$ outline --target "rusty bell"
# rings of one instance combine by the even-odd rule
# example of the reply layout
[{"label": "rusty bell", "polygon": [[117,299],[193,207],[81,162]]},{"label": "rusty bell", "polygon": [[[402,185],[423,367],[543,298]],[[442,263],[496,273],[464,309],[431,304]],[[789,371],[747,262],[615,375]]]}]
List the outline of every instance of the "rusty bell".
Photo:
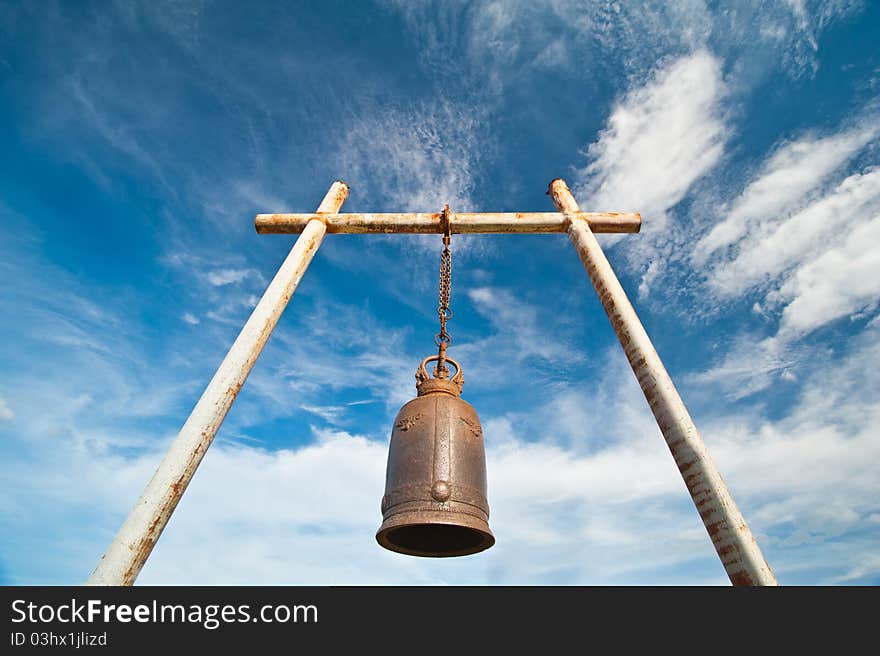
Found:
[{"label": "rusty bell", "polygon": [[385,494],[381,503],[383,522],[375,537],[383,548],[404,554],[427,557],[445,557],[469,555],[489,548],[496,542],[488,524],[489,511],[487,496],[485,453],[481,425],[475,409],[460,397],[464,379],[461,367],[453,360],[445,359],[457,369],[455,375],[447,380],[443,366],[434,371],[435,379],[428,376],[425,365],[439,356],[432,356],[422,361],[416,374],[418,396],[402,407],[394,422],[387,465]]}]

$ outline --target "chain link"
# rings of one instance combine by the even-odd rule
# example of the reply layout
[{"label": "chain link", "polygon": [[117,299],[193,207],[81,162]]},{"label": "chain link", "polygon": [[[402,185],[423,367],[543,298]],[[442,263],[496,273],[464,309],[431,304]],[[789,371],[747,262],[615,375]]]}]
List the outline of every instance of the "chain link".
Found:
[{"label": "chain link", "polygon": [[451,337],[446,330],[446,322],[452,315],[449,305],[451,289],[451,271],[452,267],[451,258],[451,253],[447,244],[441,254],[440,273],[440,287],[438,313],[441,330],[441,337],[447,342],[451,341]]},{"label": "chain link", "polygon": [[445,378],[449,375],[446,366],[446,348],[451,343],[452,339],[446,328],[447,321],[452,317],[452,312],[449,306],[451,290],[452,257],[450,249],[451,237],[450,214],[449,206],[445,205],[441,218],[441,228],[443,232],[443,242],[444,248],[441,254],[440,263],[439,294],[438,315],[440,326],[440,331],[434,339],[439,348],[439,359],[433,375],[439,378]]}]

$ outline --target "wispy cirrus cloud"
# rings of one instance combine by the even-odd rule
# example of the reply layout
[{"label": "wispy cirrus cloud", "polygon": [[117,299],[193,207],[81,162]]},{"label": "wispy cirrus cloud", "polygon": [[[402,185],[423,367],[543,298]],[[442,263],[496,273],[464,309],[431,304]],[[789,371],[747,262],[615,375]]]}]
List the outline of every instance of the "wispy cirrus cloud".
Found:
[{"label": "wispy cirrus cloud", "polygon": [[710,270],[707,283],[722,297],[736,297],[755,287],[763,287],[782,276],[789,275],[793,267],[802,266],[834,246],[855,228],[866,228],[880,213],[880,169],[874,168],[850,175],[825,195],[783,218],[773,214],[765,224],[752,230],[737,241],[737,248],[728,258],[722,257]]},{"label": "wispy cirrus cloud", "polygon": [[587,153],[590,163],[580,171],[576,183],[577,194],[584,199],[584,203],[597,211],[642,211],[650,220],[645,222],[644,235],[661,233],[668,225],[667,212],[682,200],[694,183],[716,166],[724,153],[724,145],[730,131],[724,120],[722,102],[726,93],[719,60],[706,50],[670,62],[659,69],[647,84],[635,87],[617,102],[597,140],[589,146]]},{"label": "wispy cirrus cloud", "polygon": [[460,2],[389,2],[406,20],[408,29],[420,43],[424,67],[442,79],[461,78],[493,95],[502,95],[520,86],[524,76],[545,76],[549,70],[564,71],[579,82],[588,84],[597,72],[641,80],[665,58],[677,58],[708,48],[739,70],[737,85],[748,87],[779,67],[793,77],[816,74],[820,35],[830,25],[859,11],[859,2],[740,2],[722,8],[700,0],[651,1],[619,0],[553,0],[539,3],[514,0],[472,4]]},{"label": "wispy cirrus cloud", "polygon": [[479,163],[488,155],[485,134],[481,139],[479,111],[456,102],[440,100],[435,102],[412,105],[406,108],[372,107],[354,119],[342,136],[338,151],[350,182],[372,202],[401,211],[439,211],[445,202],[462,211],[474,208],[473,192],[479,180]]},{"label": "wispy cirrus cloud", "polygon": [[[690,382],[719,392],[725,399],[736,400],[744,399],[763,390],[780,381],[791,382],[798,379],[797,372],[807,355],[789,343],[774,336],[767,337],[744,331],[731,336],[725,353],[711,366],[703,371],[689,373],[685,378]],[[813,353],[813,359],[819,354]]]},{"label": "wispy cirrus cloud", "polygon": [[[538,362],[550,363],[555,366],[568,360],[572,368],[584,357],[569,345],[562,323],[557,321],[554,339],[545,339],[544,332],[553,315],[518,297],[514,289],[482,286],[469,289],[467,295],[475,310],[490,322],[493,330],[490,336],[457,347],[456,352],[473,364],[483,384],[488,384],[500,376],[502,380],[509,376],[509,366],[530,363],[533,367]],[[501,362],[506,363],[502,368]]]},{"label": "wispy cirrus cloud", "polygon": [[225,268],[221,269],[215,269],[207,272],[205,275],[206,280],[213,286],[223,286],[240,282],[250,276],[256,276],[260,278],[259,274],[256,270],[248,268]]},{"label": "wispy cirrus cloud", "polygon": [[[369,208],[382,208],[392,211],[438,212],[447,203],[453,211],[473,211],[478,209],[476,192],[484,175],[484,167],[491,158],[494,144],[484,125],[486,110],[477,104],[446,99],[442,90],[435,101],[410,104],[401,107],[370,105],[351,117],[335,148],[335,156],[360,203],[366,203]],[[441,248],[438,236],[418,235],[411,237],[385,239],[385,244],[403,253],[409,252],[413,243],[420,251],[435,254]],[[456,238],[455,254],[479,258],[491,249],[486,240],[472,235],[461,235]]]},{"label": "wispy cirrus cloud", "polygon": [[764,164],[758,175],[733,201],[723,220],[713,226],[693,247],[693,261],[701,266],[720,250],[738,243],[749,235],[754,239],[778,223],[795,208],[802,206],[828,178],[859,153],[880,131],[880,122],[869,120],[861,125],[821,138],[808,136],[780,145]]},{"label": "wispy cirrus cloud", "polygon": [[[597,139],[587,149],[588,165],[577,172],[574,180],[575,191],[583,206],[598,211],[641,211],[645,225],[638,239],[627,241],[624,249],[628,266],[641,273],[640,297],[647,296],[654,281],[664,274],[664,268],[682,242],[681,229],[670,216],[695,185],[722,161],[726,142],[732,131],[725,115],[727,88],[722,76],[722,62],[708,51],[701,51],[667,62],[644,84],[635,86],[617,101]],[[619,243],[620,235],[602,239],[607,244]]]},{"label": "wispy cirrus cloud", "polygon": [[815,357],[800,345],[806,336],[845,317],[868,320],[876,310],[880,289],[880,262],[871,246],[880,226],[880,170],[871,166],[847,174],[849,162],[865,158],[880,131],[877,119],[860,117],[838,132],[819,139],[808,137],[777,146],[742,192],[734,198],[721,221],[707,231],[690,252],[691,261],[703,265],[702,282],[711,302],[721,308],[750,300],[753,313],[768,323],[762,331],[750,328],[734,338],[720,362],[694,378],[717,384],[738,399],[765,389],[778,380],[794,381],[807,362]]},{"label": "wispy cirrus cloud", "polygon": [[[817,257],[798,266],[776,293],[767,297],[769,301],[783,306],[779,335],[800,335],[817,329],[843,317],[858,318],[874,314],[880,302],[880,253],[876,247],[880,239],[880,206],[869,220],[854,225],[840,243],[830,248]],[[880,190],[876,193],[880,200]]]}]

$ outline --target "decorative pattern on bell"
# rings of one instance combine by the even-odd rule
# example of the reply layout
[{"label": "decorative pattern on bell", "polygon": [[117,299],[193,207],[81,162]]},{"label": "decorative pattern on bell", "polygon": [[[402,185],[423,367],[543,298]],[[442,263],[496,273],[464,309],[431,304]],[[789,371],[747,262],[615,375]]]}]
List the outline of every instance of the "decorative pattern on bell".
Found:
[{"label": "decorative pattern on bell", "polygon": [[432,356],[422,361],[416,374],[418,396],[404,405],[396,417],[392,432],[387,466],[385,494],[381,506],[384,520],[375,537],[380,545],[392,551],[415,556],[436,557],[464,556],[482,551],[496,543],[488,524],[489,512],[487,494],[485,453],[481,425],[475,409],[460,397],[464,380],[462,369],[454,360],[444,359],[455,367],[456,373],[451,379],[429,377],[424,365],[440,356]]}]

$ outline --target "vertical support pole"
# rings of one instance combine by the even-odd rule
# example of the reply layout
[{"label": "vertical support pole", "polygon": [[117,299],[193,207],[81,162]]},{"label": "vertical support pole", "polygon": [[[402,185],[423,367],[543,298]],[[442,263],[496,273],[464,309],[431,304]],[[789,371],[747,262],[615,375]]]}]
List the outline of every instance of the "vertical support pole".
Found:
[{"label": "vertical support pole", "polygon": [[[141,496],[87,582],[88,585],[132,585],[177,505],[215,435],[320,245],[327,229],[319,218],[309,221],[227,354]],[[337,213],[349,194],[348,186],[341,181],[335,181],[318,208],[317,213]]]},{"label": "vertical support pole", "polygon": [[[587,222],[581,219],[571,218],[568,233],[616,333],[717,552],[733,585],[778,585],[775,576],[768,565],[699,434],[696,427],[636,313]],[[556,179],[550,183],[549,193],[559,211],[568,214],[580,211],[564,180]]]}]

